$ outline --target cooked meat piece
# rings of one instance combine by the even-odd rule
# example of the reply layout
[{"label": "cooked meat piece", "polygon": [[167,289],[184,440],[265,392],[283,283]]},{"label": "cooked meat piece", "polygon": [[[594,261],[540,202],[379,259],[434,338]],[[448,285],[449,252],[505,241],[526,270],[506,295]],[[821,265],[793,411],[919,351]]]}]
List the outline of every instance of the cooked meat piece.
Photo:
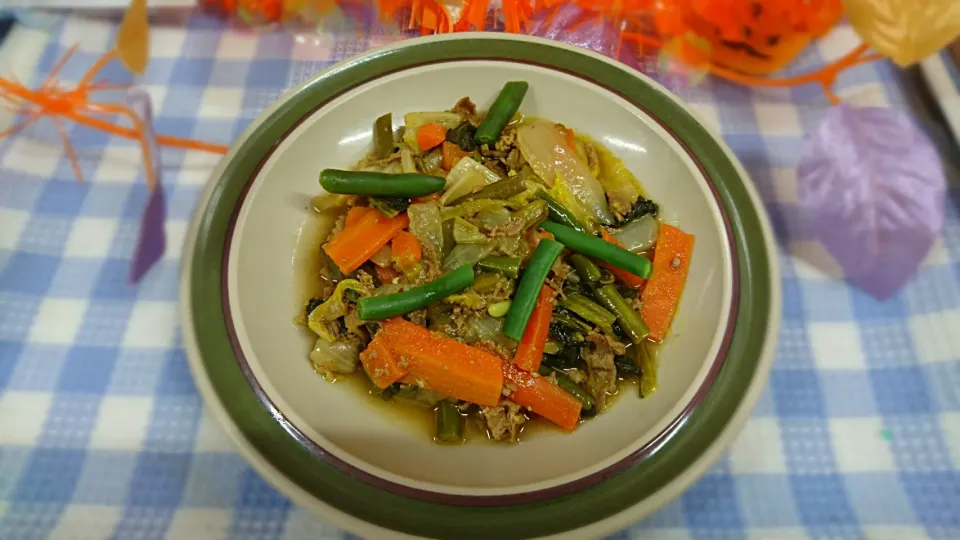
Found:
[{"label": "cooked meat piece", "polygon": [[565,372],[572,381],[578,384],[585,382],[588,378],[586,374],[582,371],[578,369],[570,369]]},{"label": "cooked meat piece", "polygon": [[490,340],[482,340],[474,344],[474,346],[481,345],[481,348],[489,352],[493,353],[502,358],[511,358],[515,354],[503,345]]},{"label": "cooked meat piece", "polygon": [[564,282],[573,270],[571,266],[565,263],[559,258],[558,258],[552,267],[546,281],[555,291],[562,293]]},{"label": "cooked meat piece", "polygon": [[357,164],[356,169],[361,170],[365,168],[372,167],[379,169],[383,168],[394,162],[400,162],[401,158],[401,153],[397,151],[384,158],[378,159],[369,156],[365,157]]},{"label": "cooked meat piece", "polygon": [[365,323],[359,317],[356,304],[352,303],[346,303],[346,313],[344,317],[344,324],[348,332],[365,342],[369,337],[365,328]]},{"label": "cooked meat piece", "polygon": [[377,287],[375,286],[373,276],[364,270],[357,270],[357,278],[359,282],[363,285],[366,290],[372,290]]},{"label": "cooked meat piece", "polygon": [[425,327],[427,326],[427,308],[422,308],[411,312],[407,315],[407,319],[412,322]]},{"label": "cooked meat piece", "polygon": [[327,240],[331,239],[335,235],[342,231],[345,225],[346,215],[346,211],[336,219],[336,220],[328,236]]},{"label": "cooked meat piece", "polygon": [[516,441],[518,436],[526,418],[520,411],[520,406],[508,400],[503,400],[497,407],[485,407],[481,408],[481,415],[485,422],[489,435],[495,440],[505,440]]},{"label": "cooked meat piece", "polygon": [[506,155],[515,148],[516,140],[516,129],[510,128],[504,129],[499,138],[495,143],[494,148],[495,151]]},{"label": "cooked meat piece", "polygon": [[493,237],[499,237],[501,236],[510,237],[519,235],[523,230],[525,224],[523,220],[518,218],[512,218],[503,224],[495,227],[488,232],[488,236]]},{"label": "cooked meat piece", "polygon": [[[588,371],[587,387],[594,396],[597,402],[598,409],[602,410],[606,403],[609,396],[616,392],[616,369],[614,361],[615,351],[611,344],[611,340],[605,335],[592,331],[587,337],[587,344],[581,348],[581,355],[587,365]],[[621,344],[620,349],[626,350]]]},{"label": "cooked meat piece", "polygon": [[525,163],[522,153],[517,148],[513,148],[506,157],[502,161],[511,171],[519,171]]},{"label": "cooked meat piece", "polygon": [[476,107],[469,97],[462,97],[457,103],[452,110],[452,112],[458,113],[468,120],[472,124],[477,127],[480,123],[480,119],[477,114]]},{"label": "cooked meat piece", "polygon": [[506,166],[499,160],[494,159],[484,160],[483,165],[495,173],[502,178],[506,178],[509,172]]}]

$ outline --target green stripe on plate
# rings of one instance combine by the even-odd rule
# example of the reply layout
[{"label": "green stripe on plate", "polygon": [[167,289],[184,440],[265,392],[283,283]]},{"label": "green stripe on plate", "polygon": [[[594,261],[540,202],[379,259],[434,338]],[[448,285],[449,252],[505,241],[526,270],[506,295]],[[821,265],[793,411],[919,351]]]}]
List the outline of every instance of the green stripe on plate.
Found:
[{"label": "green stripe on plate", "polygon": [[[275,112],[254,129],[226,166],[202,212],[193,253],[189,299],[196,339],[205,371],[228,415],[253,447],[292,482],[330,506],[372,524],[410,534],[441,537],[524,537],[554,534],[584,526],[626,510],[675,480],[710,447],[732,418],[761,366],[764,344],[769,325],[780,315],[773,312],[770,254],[763,233],[765,225],[738,170],[720,145],[682,106],[648,82],[620,68],[586,54],[537,42],[466,37],[452,40],[422,40],[359,58],[325,73],[287,97]],[[231,347],[223,311],[221,285],[226,238],[233,212],[255,171],[276,142],[319,105],[352,88],[388,73],[433,62],[482,58],[532,63],[581,76],[617,93],[659,119],[693,155],[708,176],[730,220],[739,275],[739,308],[725,363],[707,396],[670,440],[628,470],[582,491],[537,502],[495,507],[463,507],[416,500],[381,490],[350,476],[311,454],[267,412],[249,385]]]}]

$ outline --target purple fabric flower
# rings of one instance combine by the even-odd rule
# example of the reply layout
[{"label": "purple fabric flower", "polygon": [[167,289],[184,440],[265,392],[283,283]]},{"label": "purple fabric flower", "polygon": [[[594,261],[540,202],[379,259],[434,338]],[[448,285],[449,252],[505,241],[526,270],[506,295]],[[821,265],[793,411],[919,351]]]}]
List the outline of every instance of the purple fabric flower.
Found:
[{"label": "purple fabric flower", "polygon": [[915,272],[943,227],[946,181],[942,166],[934,146],[920,129],[902,112],[885,108],[857,108],[841,105],[830,110],[811,137],[797,170],[799,200],[804,214],[819,238],[841,265],[849,279],[879,300],[885,300],[898,291]]}]

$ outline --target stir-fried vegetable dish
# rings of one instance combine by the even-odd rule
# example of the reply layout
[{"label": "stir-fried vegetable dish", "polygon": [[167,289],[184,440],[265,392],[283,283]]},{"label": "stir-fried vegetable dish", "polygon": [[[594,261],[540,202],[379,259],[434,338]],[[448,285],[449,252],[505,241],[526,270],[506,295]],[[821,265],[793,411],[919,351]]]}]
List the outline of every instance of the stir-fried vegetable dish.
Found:
[{"label": "stir-fried vegetable dish", "polygon": [[659,205],[646,197],[637,179],[612,152],[583,134],[550,120],[522,117],[518,111],[529,86],[524,82],[507,82],[486,114],[479,114],[469,98],[462,98],[450,111],[407,113],[396,130],[390,112],[375,120],[373,150],[351,170],[323,169],[319,180],[326,193],[314,199],[315,209],[339,216],[321,248],[320,295],[306,302],[304,322],[318,337],[310,358],[316,370],[327,376],[351,375],[367,379],[372,392],[384,399],[432,408],[437,442],[462,442],[465,423],[483,427],[490,439],[516,441],[526,423],[541,418],[567,431],[611,404],[621,381],[637,381],[641,397],[649,396],[657,387],[656,347],[666,336],[678,305],[692,255],[693,236],[658,219]]}]

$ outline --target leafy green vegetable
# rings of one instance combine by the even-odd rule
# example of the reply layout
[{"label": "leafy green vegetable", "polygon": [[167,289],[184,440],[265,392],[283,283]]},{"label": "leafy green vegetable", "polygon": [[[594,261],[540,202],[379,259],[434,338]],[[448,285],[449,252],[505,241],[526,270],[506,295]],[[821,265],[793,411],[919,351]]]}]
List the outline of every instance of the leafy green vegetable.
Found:
[{"label": "leafy green vegetable", "polygon": [[622,215],[628,211],[642,194],[639,182],[621,160],[601,145],[595,143],[594,147],[596,151],[600,167],[598,179],[606,193],[610,208],[615,214]]},{"label": "leafy green vegetable", "polygon": [[463,122],[454,128],[448,130],[446,136],[446,140],[456,145],[466,152],[473,152],[477,147],[474,137],[476,132],[476,128],[468,122]]},{"label": "leafy green vegetable", "polygon": [[472,216],[481,211],[489,211],[502,209],[506,207],[506,203],[502,200],[490,199],[479,199],[465,202],[455,206],[442,208],[441,213],[442,221],[451,220],[457,217],[467,217]]},{"label": "leafy green vegetable", "polygon": [[624,376],[633,376],[642,377],[642,369],[634,363],[630,357],[626,355],[617,355],[614,359],[615,366],[619,375]]},{"label": "leafy green vegetable", "polygon": [[648,215],[655,217],[658,215],[659,209],[658,205],[653,201],[640,196],[639,195],[633,206],[620,222],[621,225],[638,218]]},{"label": "leafy green vegetable", "polygon": [[461,217],[454,218],[453,229],[454,240],[458,244],[474,244],[487,242],[488,238],[474,225]]},{"label": "leafy green vegetable", "polygon": [[407,210],[411,202],[410,198],[400,197],[369,197],[369,204],[386,217],[391,218],[395,217],[402,212]]},{"label": "leafy green vegetable", "polygon": [[354,279],[346,279],[339,283],[330,297],[324,302],[313,309],[308,317],[308,327],[322,339],[332,343],[336,340],[335,328],[330,328],[338,318],[343,317],[346,313],[345,293],[349,290],[355,290],[363,295],[367,293],[366,288],[358,281]]}]

